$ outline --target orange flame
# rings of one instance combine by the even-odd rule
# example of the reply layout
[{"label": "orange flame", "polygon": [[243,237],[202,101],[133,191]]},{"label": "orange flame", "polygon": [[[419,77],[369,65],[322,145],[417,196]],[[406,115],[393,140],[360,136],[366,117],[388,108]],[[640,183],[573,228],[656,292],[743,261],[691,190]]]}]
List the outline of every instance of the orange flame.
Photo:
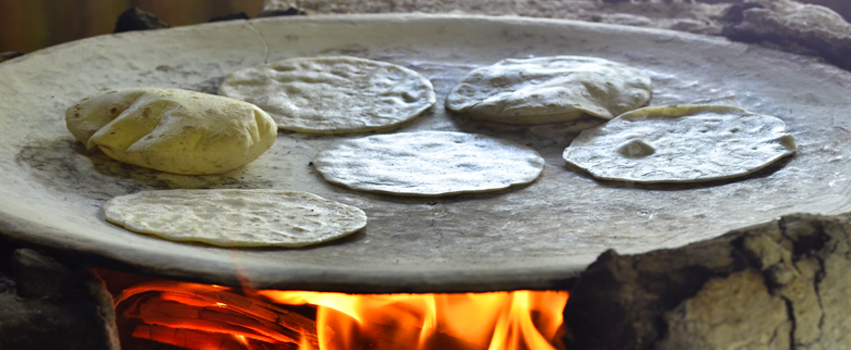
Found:
[{"label": "orange flame", "polygon": [[[373,350],[411,349],[416,350],[552,350],[563,347],[560,342],[563,309],[568,299],[568,292],[546,291],[528,291],[452,294],[417,294],[353,295],[338,293],[263,290],[251,292],[224,287],[179,282],[157,281],[140,284],[127,289],[116,299],[124,317],[139,319],[143,322],[135,327],[133,336],[196,350],[249,349],[338,350],[369,348]],[[286,305],[293,307],[306,305],[316,308],[315,321],[287,309]]]},{"label": "orange flame", "polygon": [[474,349],[507,350],[534,349],[548,350],[557,347],[558,332],[562,323],[562,312],[569,293],[548,291],[540,292],[526,291],[483,293],[451,294],[350,295],[335,293],[268,291],[260,291],[256,293],[278,303],[294,305],[307,304],[318,306],[317,327],[321,350],[342,350],[351,348],[351,344],[369,342],[372,349]]}]

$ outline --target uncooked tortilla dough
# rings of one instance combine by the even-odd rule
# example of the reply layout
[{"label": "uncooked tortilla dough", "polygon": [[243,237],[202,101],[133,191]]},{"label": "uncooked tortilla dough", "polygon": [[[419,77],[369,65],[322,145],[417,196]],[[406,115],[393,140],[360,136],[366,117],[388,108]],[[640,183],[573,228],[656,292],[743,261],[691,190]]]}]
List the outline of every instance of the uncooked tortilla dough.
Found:
[{"label": "uncooked tortilla dough", "polygon": [[65,119],[68,130],[89,149],[97,147],[110,157],[119,161],[162,171],[180,174],[198,175],[223,173],[250,163],[271,147],[277,137],[277,129],[271,117],[254,105],[231,98],[178,89],[146,88],[134,88],[110,91],[83,100],[67,109]]},{"label": "uncooked tortilla dough", "polygon": [[145,191],[110,199],[103,207],[106,220],[132,231],[154,235],[173,241],[193,241],[228,247],[253,247],[264,246],[297,247],[320,243],[346,236],[363,228],[367,222],[367,217],[363,211],[355,207],[329,200],[310,193],[295,191],[219,189],[215,190],[181,190]]},{"label": "uncooked tortilla dough", "polygon": [[535,124],[557,122],[576,119],[585,114],[607,119],[611,119],[620,114],[645,105],[651,97],[651,80],[648,75],[637,69],[600,58],[576,56],[552,56],[524,59],[506,59],[489,66],[478,68],[467,74],[450,92],[445,101],[446,107],[450,110],[493,122],[512,124]]},{"label": "uncooked tortilla dough", "polygon": [[601,179],[651,183],[695,182],[731,178],[753,173],[783,157],[795,152],[795,143],[784,122],[777,117],[751,113],[737,107],[712,105],[682,105],[644,108],[622,115],[600,126],[582,131],[564,151],[563,157],[568,163],[588,171],[593,176]]},{"label": "uncooked tortilla dough", "polygon": [[540,175],[545,161],[535,150],[509,141],[469,133],[438,131],[423,131],[382,135],[342,141],[331,148],[319,153],[313,162],[317,170],[327,181],[357,190],[399,195],[424,196],[437,196],[499,190],[515,185],[530,183]]},{"label": "uncooked tortilla dough", "polygon": [[360,132],[383,129],[398,125],[414,118],[433,105],[436,100],[432,85],[429,81],[415,71],[393,64],[352,57],[338,56],[336,57],[294,58],[242,70],[230,74],[219,88],[219,94],[239,99],[258,105],[275,119],[279,128],[303,133],[330,134]]}]

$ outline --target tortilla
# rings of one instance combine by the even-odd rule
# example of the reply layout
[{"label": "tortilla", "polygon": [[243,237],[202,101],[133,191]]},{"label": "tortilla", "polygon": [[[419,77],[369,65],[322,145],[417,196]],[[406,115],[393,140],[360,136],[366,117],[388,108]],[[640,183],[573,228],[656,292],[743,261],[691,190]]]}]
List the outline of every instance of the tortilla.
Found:
[{"label": "tortilla", "polygon": [[581,132],[564,151],[563,156],[567,163],[585,170],[599,179],[652,183],[696,182],[732,178],[751,174],[782,158],[795,152],[795,142],[783,121],[776,117],[752,113],[737,107],[712,105],[680,105],[676,106],[648,107],[621,115],[605,124]]},{"label": "tortilla", "polygon": [[332,134],[362,132],[390,128],[415,118],[435,103],[436,99],[431,83],[415,71],[393,64],[352,57],[339,56],[335,57],[295,58],[241,70],[230,74],[220,86],[218,94],[239,99],[258,105],[275,119],[279,128],[303,133],[320,134]]},{"label": "tortilla", "polygon": [[106,220],[134,232],[150,234],[173,241],[192,241],[227,247],[257,247],[261,246],[298,247],[329,241],[351,234],[363,228],[367,222],[367,215],[358,208],[326,199],[310,193],[297,191],[220,189],[212,190],[181,190],[148,191],[112,198],[102,207]]},{"label": "tortilla", "polygon": [[544,160],[534,149],[508,141],[469,133],[438,131],[415,132],[380,135],[342,141],[331,148],[320,152],[313,162],[317,170],[328,182],[344,186],[354,190],[409,196],[439,196],[466,193],[493,191],[531,182],[538,178],[544,166]]},{"label": "tortilla", "polygon": [[254,105],[230,98],[179,89],[140,88],[109,91],[81,101],[67,109],[65,119],[68,130],[89,149],[97,147],[110,157],[122,162],[171,173],[197,175],[224,173],[252,162],[273,145],[277,135],[274,121],[264,112]]},{"label": "tortilla", "polygon": [[605,119],[611,119],[620,114],[645,105],[651,97],[651,80],[648,75],[637,69],[600,58],[576,56],[552,56],[523,59],[506,59],[491,65],[473,70],[464,77],[452,88],[445,101],[446,108],[456,112],[468,114],[472,117],[494,122],[509,124],[537,124],[566,121],[576,119],[586,114]]}]

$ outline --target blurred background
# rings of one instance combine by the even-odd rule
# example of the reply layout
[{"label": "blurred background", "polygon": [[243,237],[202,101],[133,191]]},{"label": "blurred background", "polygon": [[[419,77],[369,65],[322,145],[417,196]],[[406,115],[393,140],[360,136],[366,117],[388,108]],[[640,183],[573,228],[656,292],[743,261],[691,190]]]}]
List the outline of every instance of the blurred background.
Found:
[{"label": "blurred background", "polygon": [[[212,18],[234,13],[245,12],[252,18],[256,17],[265,0],[0,0],[0,53],[10,51],[31,52],[38,49],[77,39],[113,32],[117,18],[124,11],[134,6],[157,16],[161,20],[173,26],[179,26],[206,22]],[[802,2],[820,4],[830,7],[844,16],[846,20],[851,19],[851,0],[798,0]],[[709,3],[739,3],[743,0],[697,0]],[[598,1],[596,0],[539,0],[543,1]]]},{"label": "blurred background", "polygon": [[211,18],[244,11],[253,18],[257,15],[265,0],[0,0],[0,52],[12,51],[31,52],[41,48],[81,38],[113,32],[117,18],[121,13],[134,6],[154,14],[163,21],[173,26],[177,26],[207,22]]}]

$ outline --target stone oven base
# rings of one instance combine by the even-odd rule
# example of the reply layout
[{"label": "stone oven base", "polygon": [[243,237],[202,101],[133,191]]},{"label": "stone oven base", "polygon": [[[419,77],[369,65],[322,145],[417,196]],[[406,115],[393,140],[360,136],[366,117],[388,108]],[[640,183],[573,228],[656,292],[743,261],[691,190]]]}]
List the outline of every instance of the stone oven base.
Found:
[{"label": "stone oven base", "polygon": [[851,315],[848,311],[851,300],[851,214],[828,216],[796,214],[767,223],[733,231],[718,238],[671,250],[661,250],[633,256],[622,256],[612,251],[604,253],[581,276],[573,288],[565,312],[565,320],[569,335],[566,340],[569,349],[851,349]]},{"label": "stone oven base", "polygon": [[0,349],[9,350],[49,349],[90,350],[119,350],[112,299],[99,279],[86,271],[84,267],[75,264],[63,263],[30,249],[19,249],[12,251],[10,242],[0,241],[0,275]]}]

